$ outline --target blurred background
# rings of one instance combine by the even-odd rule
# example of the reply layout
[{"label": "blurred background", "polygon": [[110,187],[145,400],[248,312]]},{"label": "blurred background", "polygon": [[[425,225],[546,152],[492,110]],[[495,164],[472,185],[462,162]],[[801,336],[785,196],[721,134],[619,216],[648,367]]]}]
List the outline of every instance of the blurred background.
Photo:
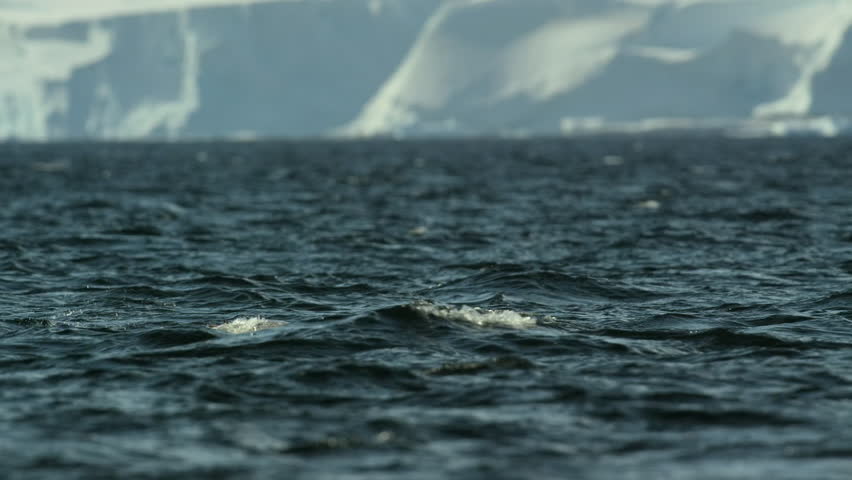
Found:
[{"label": "blurred background", "polygon": [[86,0],[0,0],[0,140],[231,138],[402,135],[506,135],[515,136],[684,129],[720,129],[744,135],[835,134],[849,132],[852,113],[852,0]]}]

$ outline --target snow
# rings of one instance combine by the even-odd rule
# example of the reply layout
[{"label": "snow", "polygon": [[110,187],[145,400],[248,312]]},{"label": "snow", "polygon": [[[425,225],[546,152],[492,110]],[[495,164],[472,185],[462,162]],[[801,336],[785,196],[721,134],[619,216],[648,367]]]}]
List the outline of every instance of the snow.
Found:
[{"label": "snow", "polygon": [[[849,69],[830,69],[852,20],[852,0],[789,0],[645,1],[599,2],[599,10],[584,8],[589,2],[563,2],[574,7],[561,9],[547,0],[530,0],[522,5],[512,0],[493,0],[486,3],[455,3],[433,19],[402,65],[345,131],[352,135],[415,134],[438,125],[452,125],[456,133],[635,131],[680,128],[719,128],[726,125],[754,132],[799,132],[812,127],[819,134],[837,133],[846,123],[843,113],[823,109],[811,120],[814,79],[827,70],[843,78],[830,83],[837,97],[852,78]],[[468,9],[489,20],[495,29],[515,34],[492,49],[469,50],[480,38],[492,35],[458,21]],[[505,28],[499,18],[514,7],[511,17],[522,18],[521,10],[542,12],[540,23],[528,30]],[[456,71],[454,76],[434,72]]]},{"label": "snow", "polygon": [[247,6],[255,3],[290,1],[298,2],[303,0],[76,0],[72,1],[64,0],[0,0],[0,17],[4,23],[23,25],[53,25],[73,22],[98,20],[113,17],[137,15],[147,15],[171,11],[184,10],[195,8],[223,6]]},{"label": "snow", "polygon": [[179,88],[174,98],[163,100],[149,100],[136,105],[116,118],[108,118],[102,121],[102,135],[108,138],[134,138],[150,136],[161,128],[167,138],[175,138],[179,136],[180,129],[186,124],[190,116],[200,105],[198,82],[201,55],[198,34],[190,30],[187,13],[182,11],[177,14],[181,56],[179,77],[180,83]]},{"label": "snow", "polygon": [[51,137],[49,120],[52,115],[64,112],[68,107],[68,98],[62,91],[48,88],[48,84],[60,84],[68,80],[75,69],[102,59],[110,52],[111,34],[95,25],[88,27],[82,40],[71,42],[48,39],[27,40],[20,29],[7,25],[0,24],[0,76],[3,80],[0,84],[0,138],[18,137],[42,140]]},{"label": "snow", "polygon": [[430,20],[405,60],[355,121],[344,129],[345,133],[366,135],[391,132],[425,121],[429,126],[456,125],[455,118],[430,119],[421,114],[447,108],[486,109],[494,104],[520,97],[535,102],[542,102],[560,93],[581,85],[610,61],[616,53],[617,41],[643,25],[649,16],[646,10],[621,6],[605,13],[596,8],[583,8],[578,16],[568,16],[563,5],[555,2],[535,1],[525,3],[504,1],[462,1],[446,4]]}]

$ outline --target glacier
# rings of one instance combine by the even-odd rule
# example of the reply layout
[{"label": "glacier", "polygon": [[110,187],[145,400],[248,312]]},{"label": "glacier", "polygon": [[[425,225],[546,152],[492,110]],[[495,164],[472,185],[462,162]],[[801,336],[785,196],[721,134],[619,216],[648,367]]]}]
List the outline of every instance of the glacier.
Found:
[{"label": "glacier", "polygon": [[852,22],[852,0],[139,0],[135,2],[39,0],[0,2],[0,140],[245,138],[269,137],[564,134],[683,129],[716,129],[743,135],[838,134],[852,130]]}]

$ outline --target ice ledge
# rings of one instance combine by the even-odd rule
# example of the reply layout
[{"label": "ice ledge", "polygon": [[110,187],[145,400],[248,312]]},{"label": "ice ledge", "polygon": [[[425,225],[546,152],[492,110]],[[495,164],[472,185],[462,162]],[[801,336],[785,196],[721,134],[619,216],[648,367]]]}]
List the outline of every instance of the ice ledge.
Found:
[{"label": "ice ledge", "polygon": [[808,135],[831,137],[852,132],[852,120],[839,116],[820,116],[818,117],[784,118],[755,118],[749,119],[715,118],[704,119],[688,118],[649,118],[636,121],[607,121],[598,117],[574,118],[564,118],[561,123],[561,133],[567,135],[585,135],[614,133],[635,134],[686,131],[715,131],[729,136],[744,137],[758,137]]}]

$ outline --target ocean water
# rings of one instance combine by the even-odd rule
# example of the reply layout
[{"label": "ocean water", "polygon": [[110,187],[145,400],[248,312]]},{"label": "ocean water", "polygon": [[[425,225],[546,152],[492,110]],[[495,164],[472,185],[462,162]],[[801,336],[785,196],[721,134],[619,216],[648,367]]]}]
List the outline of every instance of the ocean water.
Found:
[{"label": "ocean water", "polygon": [[744,140],[687,136],[515,140],[1,145],[0,157],[0,477],[13,479],[186,478],[426,479],[561,478],[616,479],[852,479],[852,139]]}]

